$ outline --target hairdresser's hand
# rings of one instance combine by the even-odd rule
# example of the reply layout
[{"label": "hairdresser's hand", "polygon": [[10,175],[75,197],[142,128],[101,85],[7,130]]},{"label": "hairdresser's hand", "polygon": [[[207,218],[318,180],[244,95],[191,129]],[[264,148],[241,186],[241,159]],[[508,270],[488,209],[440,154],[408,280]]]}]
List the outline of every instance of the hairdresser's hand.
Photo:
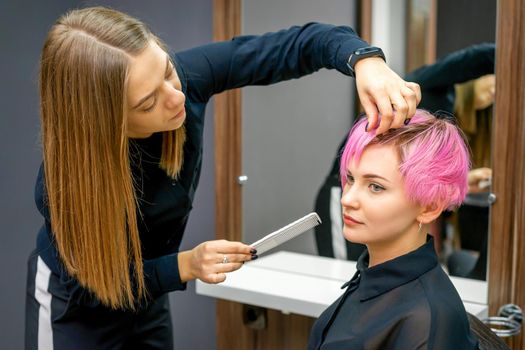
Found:
[{"label": "hairdresser's hand", "polygon": [[[376,134],[380,134],[391,128],[397,128],[403,125],[404,121],[414,115],[417,105],[421,99],[421,95],[420,88],[418,84],[405,81],[389,68],[385,62],[380,57],[373,57],[359,60],[355,66],[356,83],[359,96],[362,105],[368,118],[368,131],[377,128]],[[381,122],[378,127],[378,114],[381,114]]]},{"label": "hairdresser's hand", "polygon": [[218,283],[223,282],[226,278],[225,273],[231,272],[240,268],[245,261],[249,261],[257,258],[255,250],[249,246],[239,242],[233,242],[225,240],[215,240],[202,243],[191,250],[180,252],[178,256],[180,278],[184,282],[195,279],[199,279],[204,282],[209,283]]},{"label": "hairdresser's hand", "polygon": [[468,174],[468,193],[474,193],[487,192],[489,189],[492,176],[492,170],[489,168],[483,167],[485,168],[478,168],[470,170]]}]

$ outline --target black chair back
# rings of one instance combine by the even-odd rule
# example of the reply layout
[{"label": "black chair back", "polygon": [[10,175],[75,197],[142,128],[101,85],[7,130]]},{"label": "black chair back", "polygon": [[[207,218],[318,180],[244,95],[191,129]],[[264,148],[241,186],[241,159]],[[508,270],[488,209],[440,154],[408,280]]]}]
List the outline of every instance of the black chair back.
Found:
[{"label": "black chair back", "polygon": [[467,313],[471,331],[478,340],[480,350],[510,350],[509,346],[491,330],[491,329],[475,316],[469,313]]}]

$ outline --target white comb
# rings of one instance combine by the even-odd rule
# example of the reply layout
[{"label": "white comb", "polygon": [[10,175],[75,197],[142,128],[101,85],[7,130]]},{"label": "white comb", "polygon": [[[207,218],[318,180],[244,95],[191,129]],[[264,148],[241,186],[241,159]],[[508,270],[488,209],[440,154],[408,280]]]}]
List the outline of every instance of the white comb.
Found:
[{"label": "white comb", "polygon": [[285,226],[280,229],[269,234],[251,245],[253,247],[257,250],[257,254],[259,255],[299,235],[320,224],[321,220],[317,213],[313,212]]}]

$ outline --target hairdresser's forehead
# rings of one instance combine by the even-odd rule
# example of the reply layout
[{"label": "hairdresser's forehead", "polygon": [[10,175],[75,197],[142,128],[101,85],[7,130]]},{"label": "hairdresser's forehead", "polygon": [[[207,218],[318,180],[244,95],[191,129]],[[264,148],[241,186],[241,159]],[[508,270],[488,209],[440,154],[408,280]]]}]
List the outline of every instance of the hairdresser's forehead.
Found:
[{"label": "hairdresser's forehead", "polygon": [[165,75],[167,55],[165,51],[158,46],[154,41],[150,41],[149,46],[137,56],[131,57],[130,62],[128,86],[128,99],[131,105],[135,105],[140,99],[155,90],[163,80]]},{"label": "hairdresser's forehead", "polygon": [[348,168],[354,176],[359,176],[367,174],[375,174],[386,178],[391,181],[401,181],[401,175],[399,171],[399,158],[398,153],[394,145],[384,145],[376,144],[367,146],[362,154],[362,155],[358,164],[354,161],[349,162]]}]

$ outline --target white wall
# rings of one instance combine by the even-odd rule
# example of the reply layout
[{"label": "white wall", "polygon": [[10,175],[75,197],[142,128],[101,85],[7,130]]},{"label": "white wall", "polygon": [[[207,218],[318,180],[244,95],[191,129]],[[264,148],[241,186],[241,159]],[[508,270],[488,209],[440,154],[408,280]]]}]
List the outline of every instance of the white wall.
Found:
[{"label": "white wall", "polygon": [[406,11],[406,0],[372,0],[372,35],[371,44],[382,48],[386,56],[388,65],[397,73],[402,76],[405,74],[405,55],[406,27],[405,23]]}]

